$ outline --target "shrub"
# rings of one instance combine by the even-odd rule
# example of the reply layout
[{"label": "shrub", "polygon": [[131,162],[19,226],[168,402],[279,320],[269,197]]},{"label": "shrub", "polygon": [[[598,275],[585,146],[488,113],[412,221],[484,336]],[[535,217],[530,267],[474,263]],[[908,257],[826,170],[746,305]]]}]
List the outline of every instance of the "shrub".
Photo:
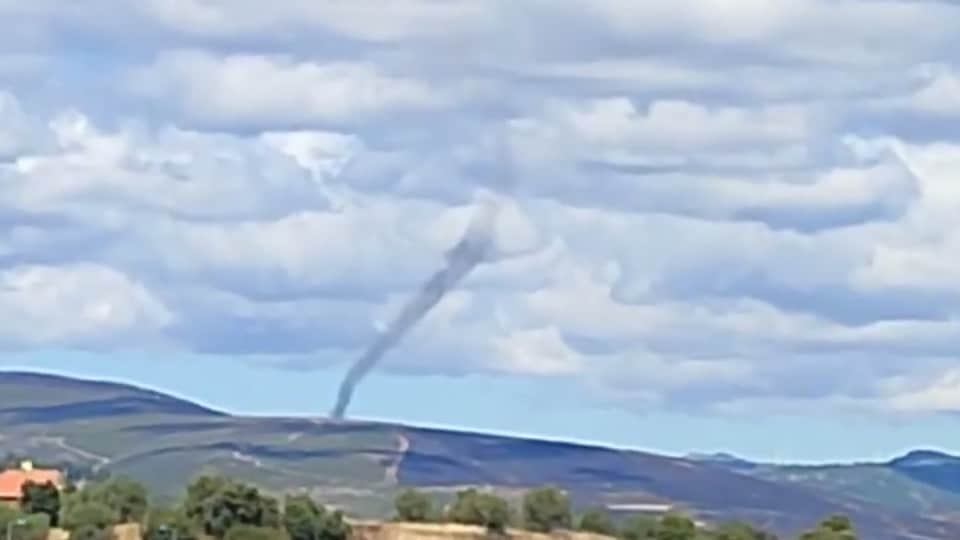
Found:
[{"label": "shrub", "polygon": [[231,527],[224,536],[224,540],[289,540],[289,537],[285,531],[275,528],[241,524]]},{"label": "shrub", "polygon": [[569,498],[557,488],[548,487],[528,492],[524,497],[523,506],[524,526],[532,531],[541,532],[548,532],[558,529],[569,529],[572,521]]},{"label": "shrub", "polygon": [[409,489],[399,494],[394,501],[395,513],[395,519],[399,521],[412,522],[425,522],[432,521],[434,517],[434,512],[432,502],[428,496],[415,490]]},{"label": "shrub", "polygon": [[478,525],[486,527],[490,532],[503,533],[510,519],[510,508],[505,500],[492,494],[482,493],[474,489],[467,489],[457,493],[456,497],[448,513],[448,519],[456,523]]},{"label": "shrub", "polygon": [[581,517],[578,526],[579,531],[587,532],[611,536],[616,535],[616,527],[612,519],[608,513],[599,509],[592,509],[585,512]]},{"label": "shrub", "polygon": [[90,526],[101,529],[105,529],[119,522],[119,516],[108,506],[99,502],[91,502],[82,501],[74,503],[68,504],[64,511],[62,521],[63,527],[71,531],[79,529],[83,527]]}]

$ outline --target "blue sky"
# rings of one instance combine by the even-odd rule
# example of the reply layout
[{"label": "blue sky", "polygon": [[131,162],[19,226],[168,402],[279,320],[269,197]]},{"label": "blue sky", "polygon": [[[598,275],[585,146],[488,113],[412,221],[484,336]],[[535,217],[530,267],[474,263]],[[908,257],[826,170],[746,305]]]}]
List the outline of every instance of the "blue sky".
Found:
[{"label": "blue sky", "polygon": [[322,2],[287,0],[264,12],[254,0],[93,0],[84,4],[0,2],[7,31],[0,42],[0,365],[134,381],[245,414],[325,414],[341,375],[455,244],[482,200],[500,202],[491,231],[492,255],[415,328],[360,387],[351,415],[592,441],[672,452],[726,450],[751,457],[807,461],[885,457],[918,445],[960,451],[953,421],[960,406],[960,261],[959,94],[955,3],[896,0],[682,0],[668,4],[622,0]]}]

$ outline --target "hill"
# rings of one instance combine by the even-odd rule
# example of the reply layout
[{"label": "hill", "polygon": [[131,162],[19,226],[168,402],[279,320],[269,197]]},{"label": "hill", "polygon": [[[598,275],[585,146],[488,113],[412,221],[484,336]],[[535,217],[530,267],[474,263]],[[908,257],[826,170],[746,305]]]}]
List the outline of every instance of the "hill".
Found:
[{"label": "hill", "polygon": [[686,510],[709,522],[741,518],[789,535],[836,511],[851,515],[866,538],[881,540],[960,537],[960,522],[952,521],[952,492],[936,483],[941,476],[919,468],[918,460],[878,466],[891,478],[909,483],[889,488],[888,493],[907,486],[938,495],[936,506],[897,505],[894,497],[873,497],[871,479],[884,477],[874,471],[839,466],[827,476],[836,479],[865,475],[869,480],[821,482],[816,471],[767,466],[745,467],[743,460],[682,458],[607,448],[370,422],[335,422],[303,418],[237,417],[156,392],[125,385],[26,373],[0,373],[0,452],[31,456],[38,461],[59,462],[133,476],[162,496],[175,497],[190,478],[204,472],[218,472],[251,481],[273,492],[304,490],[361,518],[383,518],[397,489],[411,485],[443,495],[469,485],[488,486],[511,498],[525,488],[551,484],[568,489],[576,505],[604,505],[620,513],[651,505],[667,505]]}]

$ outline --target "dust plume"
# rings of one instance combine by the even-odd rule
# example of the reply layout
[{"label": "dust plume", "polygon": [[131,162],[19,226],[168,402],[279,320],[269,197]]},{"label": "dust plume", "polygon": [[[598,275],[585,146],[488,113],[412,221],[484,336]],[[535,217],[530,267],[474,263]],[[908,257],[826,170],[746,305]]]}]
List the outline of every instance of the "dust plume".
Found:
[{"label": "dust plume", "polygon": [[388,326],[350,368],[340,385],[336,403],[330,415],[332,419],[339,420],[343,418],[350,403],[356,386],[378,363],[391,348],[445,296],[447,292],[465,277],[490,254],[494,219],[499,209],[494,203],[485,201],[480,207],[457,244],[447,252],[445,265],[428,279],[413,298],[408,301]]}]

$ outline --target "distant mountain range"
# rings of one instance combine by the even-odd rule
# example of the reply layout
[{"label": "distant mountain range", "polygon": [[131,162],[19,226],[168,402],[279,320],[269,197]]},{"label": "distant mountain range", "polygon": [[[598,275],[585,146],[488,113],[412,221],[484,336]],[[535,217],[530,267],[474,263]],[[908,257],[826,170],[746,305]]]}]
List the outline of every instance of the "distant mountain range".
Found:
[{"label": "distant mountain range", "polygon": [[413,486],[446,496],[465,486],[485,486],[513,499],[526,488],[550,484],[567,489],[578,507],[605,506],[615,512],[670,507],[693,513],[705,521],[743,519],[789,536],[833,512],[842,512],[853,518],[865,539],[888,540],[960,538],[960,457],[920,450],[885,463],[795,466],[754,463],[728,455],[694,455],[683,458],[591,446],[369,422],[330,422],[322,419],[244,417],[231,415],[157,392],[126,385],[28,373],[0,372],[0,452],[131,476],[144,482],[160,497],[175,497],[191,478],[203,472],[216,472],[244,479],[275,493],[306,489],[329,504],[343,507],[358,517],[382,517],[389,513],[392,498],[399,488]]}]

